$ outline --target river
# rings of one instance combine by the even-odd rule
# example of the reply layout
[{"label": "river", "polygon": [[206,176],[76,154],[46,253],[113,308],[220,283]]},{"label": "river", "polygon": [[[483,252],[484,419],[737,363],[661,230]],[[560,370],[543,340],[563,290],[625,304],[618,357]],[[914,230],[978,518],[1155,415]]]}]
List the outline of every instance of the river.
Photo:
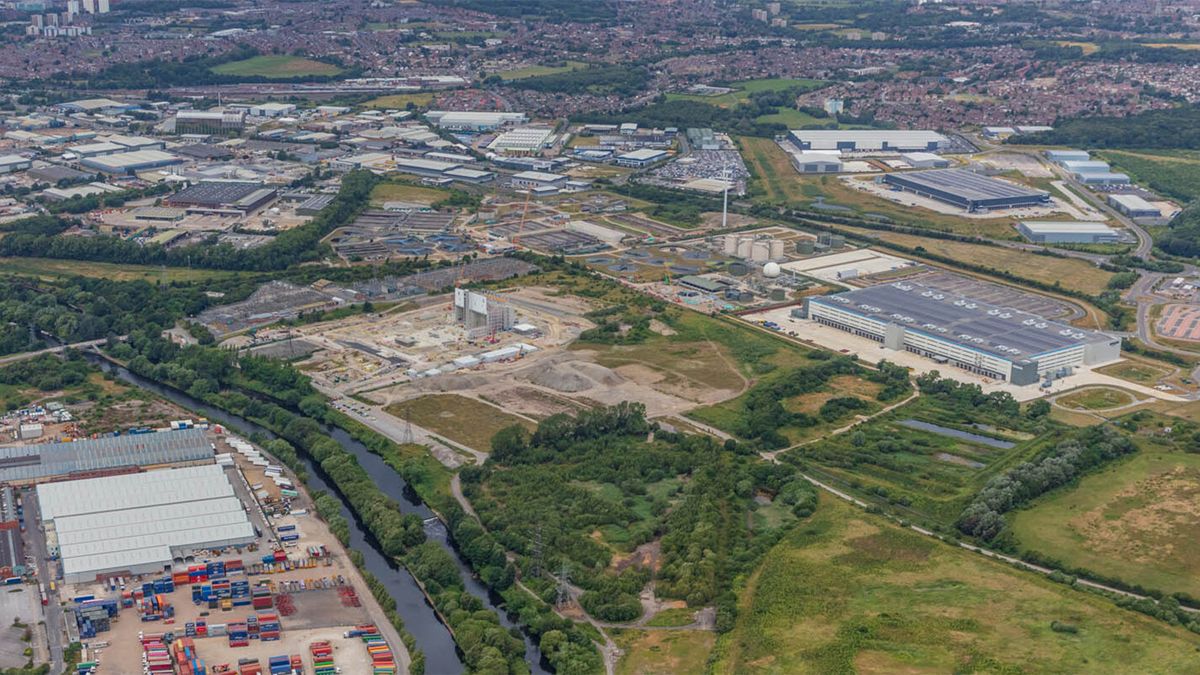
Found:
[{"label": "river", "polygon": [[[427,673],[431,675],[455,675],[465,670],[460,654],[447,628],[440,621],[412,576],[383,553],[374,539],[342,500],[341,511],[350,524],[350,548],[362,552],[366,568],[383,583],[397,604],[397,611],[425,656]],[[424,520],[427,539],[437,542],[453,556],[468,591],[482,601],[485,607],[498,614],[502,625],[509,629],[516,626],[497,605],[498,598],[477,580],[450,541],[444,525],[426,505],[417,498],[400,476],[380,458],[342,429],[325,427],[324,431],[355,457],[384,493],[396,501],[403,513],[416,515]],[[258,433],[273,439],[275,434],[254,422],[213,407],[175,389],[163,386],[104,360],[98,355],[87,353],[88,358],[125,381],[245,434]],[[306,456],[300,454],[308,473],[307,485],[310,491],[322,490],[341,498],[340,494],[327,482],[325,473]],[[526,661],[535,675],[549,675],[536,644],[525,635]]]}]

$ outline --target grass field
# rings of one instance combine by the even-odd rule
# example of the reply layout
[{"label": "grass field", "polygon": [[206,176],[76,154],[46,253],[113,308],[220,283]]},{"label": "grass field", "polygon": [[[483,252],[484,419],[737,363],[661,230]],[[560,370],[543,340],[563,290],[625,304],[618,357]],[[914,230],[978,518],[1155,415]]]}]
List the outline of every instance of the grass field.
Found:
[{"label": "grass field", "polygon": [[738,137],[738,142],[743,152],[744,158],[764,192],[763,197],[769,202],[776,203],[809,201],[812,197],[805,193],[800,183],[798,175],[785,152],[771,139],[754,137]]},{"label": "grass field", "polygon": [[454,394],[431,394],[388,406],[385,411],[400,419],[409,419],[413,423],[449,440],[482,452],[490,452],[492,436],[501,429],[517,423],[532,431],[535,425],[528,421],[507,413],[496,407],[478,400]]},{"label": "grass field", "polygon": [[1059,405],[1069,408],[1091,411],[1105,410],[1134,403],[1134,398],[1129,392],[1108,387],[1090,387],[1062,396],[1056,400]]},{"label": "grass field", "polygon": [[793,88],[799,88],[805,91],[811,91],[826,85],[825,81],[808,79],[767,78],[741,81],[728,84],[734,91],[716,96],[708,96],[678,93],[668,94],[668,100],[686,100],[703,102],[720,107],[732,107],[748,101],[750,94],[767,91],[780,91]]},{"label": "grass field", "polygon": [[613,629],[610,634],[624,653],[615,670],[618,675],[675,675],[681,673],[703,673],[707,657],[715,641],[715,634],[708,631],[646,631]]},{"label": "grass field", "polygon": [[198,281],[235,275],[235,272],[179,268],[166,268],[138,265],[126,265],[109,263],[41,258],[0,257],[0,274],[17,274],[50,278],[76,276],[97,277],[121,281],[145,279],[152,281]]},{"label": "grass field", "polygon": [[1084,260],[1071,258],[1050,258],[1015,249],[928,238],[913,235],[889,232],[873,232],[866,230],[847,227],[848,230],[875,235],[882,240],[913,248],[920,247],[931,253],[957,260],[967,261],[1002,271],[1007,271],[1018,277],[1052,285],[1058,283],[1064,288],[1094,295],[1104,291],[1112,273],[1103,270]]},{"label": "grass field", "polygon": [[1200,50],[1200,43],[1179,43],[1172,42],[1168,43],[1142,43],[1142,46],[1156,49],[1169,48],[1187,51],[1191,51]]},{"label": "grass field", "polygon": [[814,125],[830,125],[837,126],[836,120],[828,118],[822,119],[793,108],[780,108],[778,112],[757,117],[755,121],[759,123],[777,123],[784,124],[791,129]]},{"label": "grass field", "polygon": [[448,197],[449,193],[443,190],[404,183],[394,182],[378,183],[371,192],[370,202],[374,206],[382,206],[385,202],[394,201],[403,201],[431,205]]},{"label": "grass field", "polygon": [[410,103],[417,107],[424,107],[429,105],[434,99],[434,94],[430,92],[419,92],[417,93],[401,94],[382,96],[365,102],[362,106],[373,109],[405,109]]},{"label": "grass field", "polygon": [[587,63],[576,61],[567,61],[565,65],[559,66],[552,66],[534,65],[510,70],[502,71],[496,73],[500,78],[506,81],[510,81],[562,73],[569,72],[587,67]]},{"label": "grass field", "polygon": [[[736,628],[719,639],[710,672],[721,674],[784,673],[793,674],[860,673],[1150,673],[1185,672],[1194,668],[1199,637],[1139,614],[1120,610],[1105,600],[932,540],[856,510],[823,492],[817,511],[808,522],[797,525],[768,554],[741,594]],[[1052,621],[1076,626],[1076,634],[1052,631]]]},{"label": "grass field", "polygon": [[298,56],[284,55],[261,55],[247,59],[221,64],[210,69],[217,74],[251,77],[263,77],[275,79],[287,79],[314,76],[332,76],[342,72],[337,66]]},{"label": "grass field", "polygon": [[1200,198],[1200,158],[1193,155],[1188,156],[1175,153],[1169,154],[1151,150],[1106,150],[1096,153],[1103,159],[1110,162],[1116,169],[1127,173],[1138,183],[1145,185],[1166,196],[1185,202]]},{"label": "grass field", "polygon": [[1021,546],[1058,559],[1068,564],[1166,592],[1184,592],[1200,597],[1200,455],[1147,450],[1082,479],[1074,489],[1058,491],[1010,517],[1010,529]]}]

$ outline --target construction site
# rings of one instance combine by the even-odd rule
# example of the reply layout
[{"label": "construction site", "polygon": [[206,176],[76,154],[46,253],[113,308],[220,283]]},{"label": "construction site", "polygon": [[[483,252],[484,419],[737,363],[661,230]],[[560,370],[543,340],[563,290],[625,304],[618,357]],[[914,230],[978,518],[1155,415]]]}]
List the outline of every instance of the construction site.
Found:
[{"label": "construction site", "polygon": [[298,327],[290,331],[289,338],[315,347],[308,358],[297,365],[325,392],[345,395],[368,391],[403,382],[436,377],[455,371],[488,369],[502,363],[518,361],[538,351],[557,348],[573,340],[589,323],[577,314],[548,302],[533,289],[519,288],[502,293],[485,293],[458,288],[451,294],[423,297],[416,310],[404,305],[390,311]]}]

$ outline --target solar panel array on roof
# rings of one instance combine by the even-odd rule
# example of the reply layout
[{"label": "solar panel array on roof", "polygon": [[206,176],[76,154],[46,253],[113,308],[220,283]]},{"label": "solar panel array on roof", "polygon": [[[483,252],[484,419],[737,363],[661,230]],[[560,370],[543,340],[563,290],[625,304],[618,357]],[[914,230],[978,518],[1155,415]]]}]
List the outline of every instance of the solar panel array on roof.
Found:
[{"label": "solar panel array on roof", "polygon": [[992,305],[913,282],[895,282],[842,293],[832,296],[811,298],[810,302],[850,311],[886,323],[894,323],[936,338],[1008,360],[1035,359],[1040,355],[1093,342],[1108,342],[1110,338],[1102,334],[1080,329],[1017,310]]},{"label": "solar panel array on roof", "polygon": [[26,481],[73,473],[127,466],[142,466],[196,461],[213,457],[212,448],[202,429],[183,430],[82,440],[72,442],[6,447],[0,447],[0,481]]}]

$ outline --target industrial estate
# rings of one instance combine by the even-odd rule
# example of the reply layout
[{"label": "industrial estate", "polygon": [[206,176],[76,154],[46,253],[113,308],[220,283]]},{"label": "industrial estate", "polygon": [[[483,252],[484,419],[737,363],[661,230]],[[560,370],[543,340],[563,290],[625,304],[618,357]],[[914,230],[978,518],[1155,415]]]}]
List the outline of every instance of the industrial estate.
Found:
[{"label": "industrial estate", "polygon": [[0,675],[663,674],[982,672],[1027,673],[1200,673],[1200,133],[1200,3],[1119,1],[513,0],[204,0],[20,0],[0,10],[0,480]]}]

